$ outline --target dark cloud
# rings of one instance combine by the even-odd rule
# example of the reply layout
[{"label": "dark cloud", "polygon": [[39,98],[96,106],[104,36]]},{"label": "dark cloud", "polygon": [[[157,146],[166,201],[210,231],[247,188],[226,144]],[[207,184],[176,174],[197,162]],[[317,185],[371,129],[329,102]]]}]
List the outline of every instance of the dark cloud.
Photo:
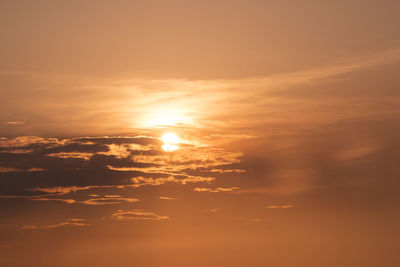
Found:
[{"label": "dark cloud", "polygon": [[[183,150],[193,151],[191,159],[187,157],[185,151],[175,153],[172,166],[170,155],[161,150],[158,139],[147,137],[88,137],[67,139],[31,137],[20,137],[10,139],[2,138],[2,148],[8,149],[0,153],[0,182],[1,186],[0,193],[4,198],[15,198],[19,197],[40,201],[60,201],[66,203],[81,203],[89,205],[98,205],[123,201],[132,202],[133,198],[94,198],[83,200],[79,200],[71,198],[53,198],[53,196],[65,195],[75,192],[92,189],[111,188],[136,188],[148,185],[162,185],[166,183],[176,183],[180,184],[212,182],[216,179],[208,174],[214,174],[214,167],[218,166],[216,173],[225,172],[220,170],[233,162],[237,161],[238,154],[211,149],[198,151],[192,146],[187,146]],[[14,148],[30,150],[22,153],[10,152],[9,150]],[[189,170],[194,170],[198,168],[207,172],[198,171],[196,175],[190,174]]]}]

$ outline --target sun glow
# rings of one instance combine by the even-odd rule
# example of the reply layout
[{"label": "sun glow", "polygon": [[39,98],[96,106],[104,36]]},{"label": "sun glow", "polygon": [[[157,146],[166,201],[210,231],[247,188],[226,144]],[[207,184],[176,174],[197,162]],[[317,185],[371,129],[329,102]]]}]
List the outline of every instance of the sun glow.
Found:
[{"label": "sun glow", "polygon": [[171,152],[176,150],[180,147],[176,144],[180,144],[180,140],[178,136],[172,133],[165,133],[161,138],[161,139],[164,143],[164,145],[162,145],[163,150],[169,152]]},{"label": "sun glow", "polygon": [[179,109],[175,109],[162,107],[163,108],[155,108],[150,112],[145,115],[142,120],[142,126],[146,127],[166,127],[177,126],[188,125],[192,123],[192,119],[188,116],[184,110]]}]

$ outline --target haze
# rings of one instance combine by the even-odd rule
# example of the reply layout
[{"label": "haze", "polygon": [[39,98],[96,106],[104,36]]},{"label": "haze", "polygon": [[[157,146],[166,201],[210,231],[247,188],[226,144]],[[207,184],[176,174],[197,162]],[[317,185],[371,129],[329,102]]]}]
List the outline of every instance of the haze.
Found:
[{"label": "haze", "polygon": [[120,267],[195,266],[352,267],[399,266],[400,140],[400,1],[308,1],[204,0],[90,1],[0,0],[0,266],[64,267],[111,266]]}]

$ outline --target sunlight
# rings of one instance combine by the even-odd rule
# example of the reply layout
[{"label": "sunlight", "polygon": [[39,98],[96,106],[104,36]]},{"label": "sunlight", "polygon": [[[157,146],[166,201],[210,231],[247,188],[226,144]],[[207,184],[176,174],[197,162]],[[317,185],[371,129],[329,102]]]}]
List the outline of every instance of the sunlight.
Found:
[{"label": "sunlight", "polygon": [[161,138],[161,139],[164,143],[164,145],[162,145],[163,150],[169,152],[171,152],[176,150],[180,147],[176,144],[180,144],[180,140],[178,136],[173,133],[165,133]]},{"label": "sunlight", "polygon": [[165,108],[161,108],[159,109],[155,109],[150,112],[143,118],[143,122],[144,126],[149,127],[166,127],[186,125],[191,123],[192,122],[191,118],[188,117],[183,110],[177,109]]}]

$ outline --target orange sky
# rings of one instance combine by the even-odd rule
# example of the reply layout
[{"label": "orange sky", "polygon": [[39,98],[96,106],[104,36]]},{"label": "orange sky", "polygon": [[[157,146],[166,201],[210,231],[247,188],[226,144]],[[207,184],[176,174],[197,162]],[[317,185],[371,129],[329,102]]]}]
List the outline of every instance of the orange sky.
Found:
[{"label": "orange sky", "polygon": [[[44,267],[95,266],[138,267],[179,266],[373,267],[378,266],[397,267],[400,263],[397,253],[399,214],[400,83],[399,1],[262,1],[250,0],[160,1],[45,1],[1,0],[0,6],[0,265]],[[161,137],[167,133],[176,135],[166,141]]]}]

